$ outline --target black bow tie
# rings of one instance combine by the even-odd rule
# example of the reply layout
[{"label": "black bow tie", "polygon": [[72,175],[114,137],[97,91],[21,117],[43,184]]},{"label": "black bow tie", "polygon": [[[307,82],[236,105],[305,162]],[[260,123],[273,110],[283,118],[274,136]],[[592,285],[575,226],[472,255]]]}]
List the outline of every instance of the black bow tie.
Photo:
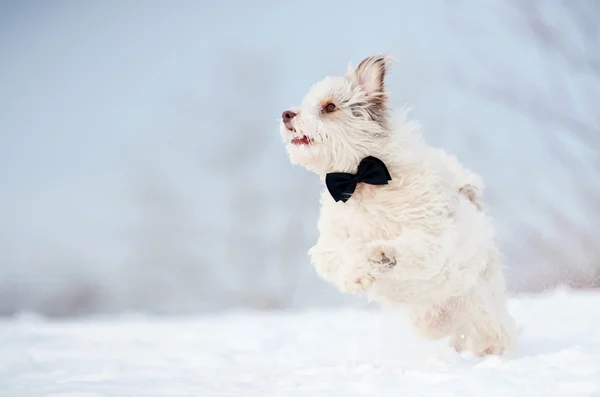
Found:
[{"label": "black bow tie", "polygon": [[351,197],[355,190],[358,183],[362,182],[374,185],[385,185],[392,179],[384,163],[379,159],[372,156],[368,156],[359,163],[356,174],[346,173],[328,173],[325,180],[327,188],[333,198],[337,201],[341,201],[345,202]]}]

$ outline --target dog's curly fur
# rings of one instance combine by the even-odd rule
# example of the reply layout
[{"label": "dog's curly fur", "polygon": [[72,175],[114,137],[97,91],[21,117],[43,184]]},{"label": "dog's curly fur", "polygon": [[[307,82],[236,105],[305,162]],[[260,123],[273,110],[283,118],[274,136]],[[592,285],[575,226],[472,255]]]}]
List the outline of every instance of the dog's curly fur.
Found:
[{"label": "dog's curly fur", "polygon": [[477,355],[501,354],[515,345],[516,333],[514,323],[506,308],[505,283],[492,220],[485,210],[483,202],[483,185],[480,177],[462,166],[455,157],[426,145],[422,138],[420,125],[403,117],[394,120],[388,108],[388,95],[384,81],[392,60],[387,54],[375,54],[363,60],[354,71],[351,67],[345,76],[327,77],[313,86],[302,102],[281,124],[280,131],[292,163],[299,163],[324,179],[328,172],[355,172],[361,159],[369,155],[381,158],[388,168],[393,180],[382,186],[360,184],[348,202],[335,202],[326,189],[322,192],[318,242],[309,252],[318,274],[346,293],[366,293],[369,299],[381,304],[404,307],[418,333],[433,340],[448,337],[456,351],[468,350]]}]

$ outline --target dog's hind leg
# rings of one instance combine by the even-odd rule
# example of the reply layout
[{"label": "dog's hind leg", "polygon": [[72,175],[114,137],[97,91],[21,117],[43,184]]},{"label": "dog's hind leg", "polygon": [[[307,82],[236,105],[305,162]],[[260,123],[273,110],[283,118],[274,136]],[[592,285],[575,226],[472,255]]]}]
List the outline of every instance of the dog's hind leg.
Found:
[{"label": "dog's hind leg", "polygon": [[414,308],[408,311],[408,314],[414,329],[423,337],[432,340],[438,340],[453,335],[459,321],[463,317],[464,307],[464,303],[462,298],[452,297],[442,303],[419,309]]},{"label": "dog's hind leg", "polygon": [[484,356],[492,354],[500,355],[516,346],[516,329],[514,321],[508,312],[506,304],[504,279],[501,273],[500,264],[496,259],[481,276],[480,281],[465,298],[465,315],[463,319],[462,326],[458,328],[453,340],[458,341],[464,338],[468,349],[478,356]]}]

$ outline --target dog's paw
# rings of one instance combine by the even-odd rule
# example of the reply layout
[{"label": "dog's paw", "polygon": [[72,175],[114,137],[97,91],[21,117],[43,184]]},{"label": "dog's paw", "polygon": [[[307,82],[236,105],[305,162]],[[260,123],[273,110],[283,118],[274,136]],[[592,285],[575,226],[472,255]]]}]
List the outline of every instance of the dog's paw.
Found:
[{"label": "dog's paw", "polygon": [[354,294],[359,294],[364,292],[368,290],[375,281],[375,278],[369,273],[365,273],[361,275],[352,274],[354,275],[349,275],[340,283],[339,287],[341,292],[345,293]]},{"label": "dog's paw", "polygon": [[397,265],[396,255],[396,251],[392,246],[388,245],[377,244],[373,244],[367,248],[367,263],[375,269],[380,270],[391,269]]}]

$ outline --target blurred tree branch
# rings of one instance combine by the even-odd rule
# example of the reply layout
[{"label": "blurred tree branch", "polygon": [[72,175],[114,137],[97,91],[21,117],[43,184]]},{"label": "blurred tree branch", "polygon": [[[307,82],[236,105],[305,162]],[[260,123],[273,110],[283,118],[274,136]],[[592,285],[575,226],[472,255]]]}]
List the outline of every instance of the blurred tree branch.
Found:
[{"label": "blurred tree branch", "polygon": [[[525,80],[521,65],[508,55],[493,59],[485,47],[474,45],[470,50],[475,62],[479,63],[489,78],[480,80],[457,70],[449,70],[463,89],[467,89],[491,102],[498,103],[528,118],[544,135],[539,139],[544,149],[563,173],[561,177],[548,173],[544,185],[556,190],[558,195],[571,197],[576,208],[563,208],[550,204],[554,201],[545,196],[547,189],[520,191],[526,200],[534,201],[538,212],[546,214],[558,236],[549,237],[544,225],[515,224],[515,241],[522,243],[508,248],[517,268],[526,262],[538,273],[529,277],[532,284],[521,286],[525,289],[540,290],[562,282],[577,287],[600,287],[600,214],[600,84],[600,3],[586,0],[555,0],[540,2],[514,0],[499,12],[499,20],[507,34],[516,36],[514,42],[521,42],[533,52],[531,61],[539,71],[539,79]],[[586,214],[583,221],[577,213]],[[452,26],[460,31],[462,26]]]},{"label": "blurred tree branch", "polygon": [[[555,280],[546,280],[550,283],[562,282],[578,288],[600,287],[600,248],[597,243],[600,230],[600,128],[600,30],[600,4],[592,1],[532,2],[514,1],[513,6],[519,14],[519,30],[548,60],[547,69],[550,79],[545,91],[528,87],[517,92],[504,89],[488,90],[485,94],[519,110],[534,120],[548,127],[548,134],[545,141],[546,150],[569,171],[571,183],[569,188],[575,189],[582,209],[591,218],[587,227],[566,216],[564,209],[548,207],[547,212],[552,214],[556,228],[562,231],[565,240],[571,240],[572,252],[566,252],[564,242],[545,239],[530,232],[528,242],[543,257],[557,264],[561,275]],[[576,138],[580,145],[587,148],[588,155],[584,157],[580,151],[573,151],[564,141],[565,137]],[[553,129],[560,134],[553,134]]]}]

